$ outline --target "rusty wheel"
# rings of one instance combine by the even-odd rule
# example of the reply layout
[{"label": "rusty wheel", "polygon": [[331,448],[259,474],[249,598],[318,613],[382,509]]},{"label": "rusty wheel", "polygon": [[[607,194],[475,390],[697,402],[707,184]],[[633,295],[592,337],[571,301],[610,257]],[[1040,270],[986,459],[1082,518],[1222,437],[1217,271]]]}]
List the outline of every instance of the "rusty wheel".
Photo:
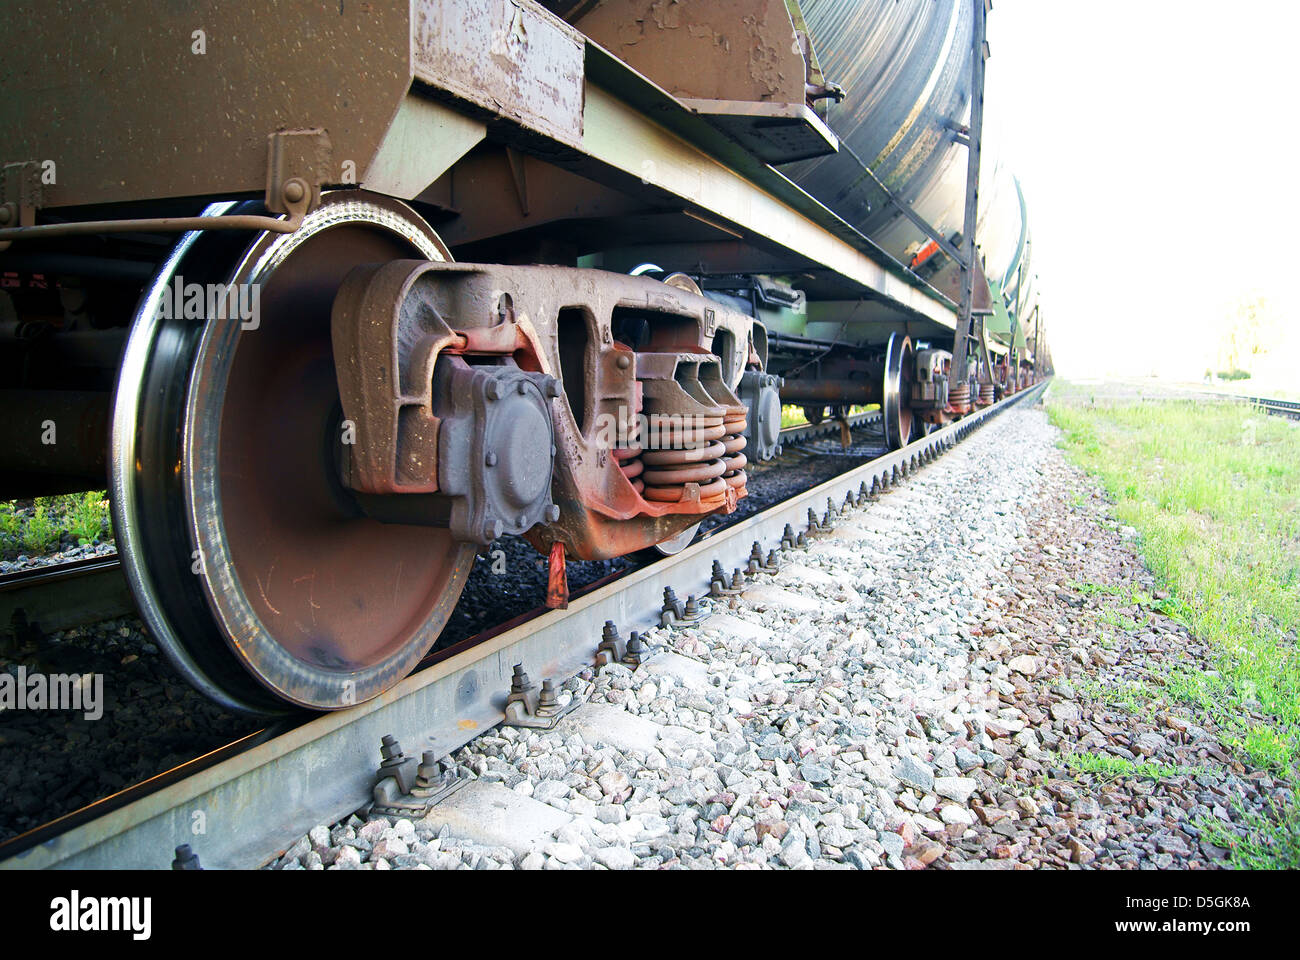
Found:
[{"label": "rusty wheel", "polygon": [[[186,236],[142,304],[136,328],[147,322],[159,289],[183,274],[185,283],[223,283],[258,293],[254,318],[205,316],[202,322],[155,321],[140,383],[118,382],[120,421],[115,419],[115,471],[119,430],[135,429],[136,476],[121,479],[136,488],[124,520],[139,533],[128,550],[138,592],[162,644],[190,681],[229,707],[265,713],[288,704],[323,710],[342,708],[372,698],[405,677],[434,643],[463,588],[475,551],[441,529],[383,524],[363,516],[338,478],[337,460],[347,427],[342,423],[330,337],[330,309],[343,277],[356,265],[404,258],[447,259],[447,250],[419,217],[401,203],[352,191],[330,194],[293,234]],[[120,401],[127,390],[140,399],[133,419]],[[166,394],[149,388],[172,383]]]}]

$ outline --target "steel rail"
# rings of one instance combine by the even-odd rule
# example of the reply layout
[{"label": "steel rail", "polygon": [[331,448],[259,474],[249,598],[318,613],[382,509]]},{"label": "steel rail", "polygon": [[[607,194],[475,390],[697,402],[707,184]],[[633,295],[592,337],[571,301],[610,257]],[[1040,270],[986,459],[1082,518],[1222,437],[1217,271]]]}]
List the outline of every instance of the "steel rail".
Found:
[{"label": "steel rail", "polygon": [[116,556],[101,556],[29,568],[0,576],[0,631],[37,629],[46,634],[130,614],[135,611],[135,603]]},{"label": "steel rail", "polygon": [[[834,434],[840,429],[841,419],[827,419],[818,424],[796,424],[780,429],[779,444],[784,447],[789,444],[799,443],[816,437]],[[882,415],[879,410],[850,415],[846,421],[851,429],[879,421]]]},{"label": "steel rail", "polygon": [[65,819],[77,824],[60,833],[56,824],[0,844],[0,869],[47,868],[167,868],[178,844],[189,843],[206,867],[239,868],[269,861],[310,824],[335,822],[368,802],[382,736],[393,733],[410,754],[449,753],[500,723],[514,665],[521,663],[535,680],[568,678],[593,665],[604,621],[613,620],[623,632],[650,627],[658,616],[664,586],[674,585],[681,594],[706,591],[714,559],[728,569],[745,564],[754,540],[767,549],[778,545],[786,523],[802,530],[809,507],[821,511],[829,502],[837,506],[862,486],[894,479],[944,450],[1016,402],[1042,394],[1044,381],[714,534],[705,540],[573,600],[568,609],[549,611],[487,638],[452,646],[432,665],[411,675],[380,696],[348,710],[321,715],[113,809],[103,800],[104,815],[90,818],[98,804]]}]

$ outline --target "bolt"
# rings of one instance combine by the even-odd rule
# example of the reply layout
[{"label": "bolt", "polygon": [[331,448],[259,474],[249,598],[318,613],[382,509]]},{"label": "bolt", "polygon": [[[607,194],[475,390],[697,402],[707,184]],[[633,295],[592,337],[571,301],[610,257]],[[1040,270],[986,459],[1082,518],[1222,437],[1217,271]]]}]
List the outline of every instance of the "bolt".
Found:
[{"label": "bolt", "polygon": [[513,672],[511,684],[511,693],[521,693],[532,687],[529,678],[521,664],[516,664],[513,668]]},{"label": "bolt", "polygon": [[546,509],[545,515],[547,520],[550,522],[555,522],[559,520],[560,516],[560,508],[555,504],[551,504]]},{"label": "bolt", "polygon": [[671,612],[680,617],[683,615],[681,602],[672,587],[664,587],[664,600],[661,611],[666,613]]},{"label": "bolt", "polygon": [[391,760],[403,757],[403,752],[399,743],[393,735],[389,734],[383,736],[381,742],[381,756],[383,760]]},{"label": "bolt", "polygon": [[807,525],[809,529],[816,529],[819,524],[815,512],[812,508],[809,508],[807,514],[808,521]]},{"label": "bolt", "polygon": [[516,383],[516,390],[518,394],[523,395],[527,393],[528,383],[524,380],[518,380]]},{"label": "bolt", "polygon": [[548,708],[554,708],[558,705],[554,685],[552,680],[548,678],[543,681],[538,704],[540,710]]},{"label": "bolt", "polygon": [[489,467],[494,467],[498,462],[498,454],[494,451],[488,451],[485,458],[485,464]]},{"label": "bolt", "polygon": [[738,590],[745,586],[746,580],[744,573],[737,567],[733,572],[731,580],[731,589]]},{"label": "bolt", "polygon": [[692,619],[698,617],[700,612],[698,604],[695,595],[689,595],[685,608],[685,618]]},{"label": "bolt", "polygon": [[602,646],[607,643],[612,643],[617,641],[618,635],[618,630],[613,620],[605,620],[602,631]]},{"label": "bolt", "polygon": [[631,357],[625,353],[621,353],[616,360],[616,366],[621,370],[627,370],[631,365]]},{"label": "bolt", "polygon": [[[751,548],[750,559],[756,560],[761,563],[763,555],[760,542],[756,540],[752,544]],[[789,532],[791,528],[787,523],[786,527],[786,531]]]},{"label": "bolt", "polygon": [[711,579],[725,581],[725,572],[722,566],[718,560],[714,559],[712,563]]},{"label": "bolt", "polygon": [[437,754],[433,751],[425,751],[422,755],[422,759],[417,771],[417,785],[426,788],[435,784],[442,776],[444,771],[438,760]]},{"label": "bolt", "polygon": [[796,546],[800,548],[806,547],[808,542],[804,532],[800,532],[796,539]]},{"label": "bolt", "polygon": [[306,191],[306,185],[300,178],[293,178],[285,183],[283,189],[282,194],[285,201],[294,205],[304,199]]},{"label": "bolt", "polygon": [[529,526],[527,516],[526,514],[522,513],[517,516],[516,524],[520,529],[525,529]]},{"label": "bolt", "polygon": [[553,377],[547,377],[544,387],[544,392],[547,397],[553,399],[559,397],[561,392],[559,381]]},{"label": "bolt", "polygon": [[485,386],[485,393],[488,400],[494,401],[500,399],[502,392],[500,382],[495,379],[490,379]]},{"label": "bolt", "polygon": [[497,519],[489,520],[485,525],[483,532],[485,539],[489,542],[494,541],[500,537],[504,531],[504,526],[501,520]]},{"label": "bolt", "polygon": [[202,870],[198,855],[193,852],[189,844],[181,844],[175,848],[175,858],[171,865],[172,870],[186,870],[197,871]]},{"label": "bolt", "polygon": [[779,560],[775,550],[770,550],[766,559],[766,566],[773,568],[777,567],[779,564]]},{"label": "bolt", "polygon": [[631,631],[627,645],[627,653],[629,656],[636,657],[640,656],[644,650],[641,634],[635,631]]}]

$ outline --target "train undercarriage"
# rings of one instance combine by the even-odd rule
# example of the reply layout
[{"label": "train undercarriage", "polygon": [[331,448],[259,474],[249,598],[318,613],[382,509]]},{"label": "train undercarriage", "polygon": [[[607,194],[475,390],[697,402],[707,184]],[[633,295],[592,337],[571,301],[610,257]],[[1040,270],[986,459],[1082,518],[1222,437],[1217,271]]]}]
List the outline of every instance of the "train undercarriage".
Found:
[{"label": "train undercarriage", "polygon": [[[68,131],[32,137],[5,161],[0,235],[0,368],[4,377],[3,493],[7,499],[108,485],[119,552],[145,621],[181,673],[219,704],[250,713],[343,709],[382,694],[414,668],[446,624],[478,551],[505,535],[524,536],[550,563],[553,605],[566,602],[565,561],[604,559],[655,546],[681,550],[705,515],[731,512],[746,494],[746,467],[777,455],[783,404],[800,405],[814,422],[866,403],[880,406],[888,445],[896,448],[1032,380],[1024,354],[986,352],[960,379],[953,374],[953,303],[869,244],[837,237],[832,219],[807,206],[716,132],[704,145],[681,138],[699,111],[646,118],[661,90],[536,4],[489,3],[490,15],[453,3],[413,4],[412,22],[378,11],[365,27],[400,62],[414,30],[414,80],[364,91],[351,63],[334,64],[351,91],[383,101],[370,128],[332,117],[311,69],[291,71],[296,115],[245,118],[259,140],[216,163],[198,151],[185,171],[170,163],[138,182],[139,138],[105,133],[116,149],[93,159]],[[126,187],[87,186],[72,173],[84,167]],[[44,155],[55,153],[65,179],[42,183]],[[491,66],[493,44],[514,45],[510,68]],[[106,49],[92,44],[79,66],[91,71]],[[354,38],[355,21],[318,25]],[[234,92],[192,91],[200,101],[240,96]],[[554,92],[543,104],[529,93],[545,80]],[[283,28],[258,22],[274,49]]]}]

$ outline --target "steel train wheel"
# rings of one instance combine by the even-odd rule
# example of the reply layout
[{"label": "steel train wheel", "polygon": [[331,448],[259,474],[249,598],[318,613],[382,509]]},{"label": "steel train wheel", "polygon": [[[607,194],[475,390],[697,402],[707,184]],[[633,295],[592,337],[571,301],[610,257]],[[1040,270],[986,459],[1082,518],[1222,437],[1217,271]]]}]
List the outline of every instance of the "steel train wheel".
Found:
[{"label": "steel train wheel", "polygon": [[914,373],[913,348],[910,337],[893,332],[888,343],[884,376],[882,416],[886,441],[891,450],[901,448],[911,441],[913,434],[913,414],[909,404],[911,396]]},{"label": "steel train wheel", "polygon": [[[294,234],[191,234],[183,238],[142,302],[128,345],[115,403],[113,477],[120,506],[117,527],[134,531],[119,547],[150,627],[175,664],[200,689],[229,708],[261,713],[284,711],[286,703],[319,710],[340,709],[374,697],[409,673],[439,635],[467,579],[475,551],[441,529],[383,524],[363,516],[338,480],[337,461],[343,433],[330,336],[330,310],[339,283],[355,265],[402,258],[449,259],[445,246],[412,210],[395,201],[351,191],[329,194]],[[158,300],[182,275],[185,283],[249,284],[261,294],[256,324],[241,317],[155,320]]]},{"label": "steel train wheel", "polygon": [[701,524],[697,523],[678,534],[653,546],[650,551],[660,556],[672,556],[679,553],[691,544],[699,530]]}]

